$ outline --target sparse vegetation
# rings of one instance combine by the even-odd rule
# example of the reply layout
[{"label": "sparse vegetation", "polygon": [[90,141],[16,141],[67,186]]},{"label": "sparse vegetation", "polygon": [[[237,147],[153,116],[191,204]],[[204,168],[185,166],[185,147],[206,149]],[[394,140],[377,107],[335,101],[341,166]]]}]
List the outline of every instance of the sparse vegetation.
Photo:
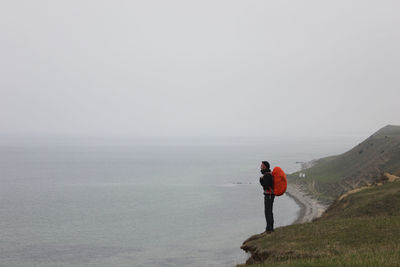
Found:
[{"label": "sparse vegetation", "polygon": [[303,171],[307,178],[298,178],[298,172],[288,177],[290,181],[301,185],[318,199],[325,202],[332,202],[339,196],[347,191],[374,183],[378,179],[382,178],[383,174],[387,172],[400,176],[400,126],[394,126],[388,125],[349,151],[340,155],[328,157],[317,160],[313,166]]},{"label": "sparse vegetation", "polygon": [[334,204],[323,216],[311,223],[301,224],[278,228],[272,235],[264,234],[253,236],[253,240],[244,243],[243,248],[253,254],[248,262],[255,266],[336,266],[340,265],[349,266],[394,266],[400,262],[400,210],[399,206],[400,192],[400,182],[396,181],[382,186],[375,186],[350,195]]}]

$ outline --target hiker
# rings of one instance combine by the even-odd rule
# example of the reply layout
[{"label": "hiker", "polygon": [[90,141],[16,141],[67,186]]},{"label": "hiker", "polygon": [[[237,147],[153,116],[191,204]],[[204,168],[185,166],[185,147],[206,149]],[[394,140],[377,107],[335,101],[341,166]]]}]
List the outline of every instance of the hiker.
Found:
[{"label": "hiker", "polygon": [[266,226],[266,231],[264,232],[270,233],[274,231],[274,227],[273,226],[274,222],[273,215],[273,204],[275,196],[273,192],[273,177],[270,169],[270,165],[268,161],[262,161],[260,168],[261,168],[261,172],[263,175],[260,179],[260,184],[262,185],[264,192],[264,206],[265,210]]}]

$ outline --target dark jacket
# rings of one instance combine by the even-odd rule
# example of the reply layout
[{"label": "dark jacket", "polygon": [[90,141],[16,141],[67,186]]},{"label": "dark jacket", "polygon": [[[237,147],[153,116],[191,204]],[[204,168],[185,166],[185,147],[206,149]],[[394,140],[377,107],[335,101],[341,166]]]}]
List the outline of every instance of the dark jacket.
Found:
[{"label": "dark jacket", "polygon": [[271,194],[272,194],[273,186],[273,177],[271,173],[272,172],[267,172],[261,177],[260,178],[260,183],[262,186],[264,190],[264,193]]}]

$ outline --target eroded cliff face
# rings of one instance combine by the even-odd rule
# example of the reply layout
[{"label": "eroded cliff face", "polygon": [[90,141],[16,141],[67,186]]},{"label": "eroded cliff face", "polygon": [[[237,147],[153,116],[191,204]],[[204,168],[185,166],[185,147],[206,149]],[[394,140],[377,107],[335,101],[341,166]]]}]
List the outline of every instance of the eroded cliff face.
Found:
[{"label": "eroded cliff face", "polygon": [[259,240],[266,237],[266,236],[270,234],[266,233],[257,234],[252,236],[245,241],[244,242],[241,247],[246,253],[250,253],[251,256],[250,256],[246,262],[246,264],[252,264],[263,261],[269,257],[270,253],[266,250],[259,248],[258,243],[253,241]]}]

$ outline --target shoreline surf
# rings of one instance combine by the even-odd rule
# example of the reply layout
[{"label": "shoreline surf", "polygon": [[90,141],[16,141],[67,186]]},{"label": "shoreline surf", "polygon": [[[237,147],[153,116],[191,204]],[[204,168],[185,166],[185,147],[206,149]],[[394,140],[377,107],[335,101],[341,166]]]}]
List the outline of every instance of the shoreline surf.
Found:
[{"label": "shoreline surf", "polygon": [[291,224],[296,224],[310,222],[315,219],[321,216],[323,212],[327,209],[328,206],[321,203],[317,200],[306,193],[297,185],[292,183],[288,183],[288,186],[286,194],[290,197],[299,205],[300,209],[299,208],[297,219]]}]

